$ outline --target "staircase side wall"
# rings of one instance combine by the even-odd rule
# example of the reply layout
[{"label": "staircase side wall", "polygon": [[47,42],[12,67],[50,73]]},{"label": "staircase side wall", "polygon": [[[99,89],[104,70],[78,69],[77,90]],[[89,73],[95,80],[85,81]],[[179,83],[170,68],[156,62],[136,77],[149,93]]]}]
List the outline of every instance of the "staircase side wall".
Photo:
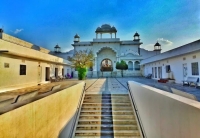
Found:
[{"label": "staircase side wall", "polygon": [[145,133],[148,138],[195,138],[200,137],[200,133],[199,129],[200,123],[200,103],[196,101],[177,95],[170,93],[148,86],[138,83],[129,81],[129,86],[138,110],[140,118],[141,118]]}]

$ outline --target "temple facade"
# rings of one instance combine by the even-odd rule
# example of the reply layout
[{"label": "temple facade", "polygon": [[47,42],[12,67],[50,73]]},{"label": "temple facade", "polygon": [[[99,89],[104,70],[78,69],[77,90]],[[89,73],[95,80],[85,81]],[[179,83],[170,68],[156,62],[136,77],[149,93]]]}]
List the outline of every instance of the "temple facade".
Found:
[{"label": "temple facade", "polygon": [[[88,73],[88,76],[93,77],[109,76],[114,75],[121,76],[120,71],[116,69],[116,63],[119,61],[124,60],[127,64],[129,69],[124,72],[125,77],[126,76],[141,76],[141,72],[140,63],[143,59],[153,56],[157,54],[160,54],[161,48],[160,44],[155,45],[155,50],[153,51],[148,51],[139,47],[141,46],[139,45],[143,44],[140,39],[140,35],[136,32],[133,36],[133,40],[120,40],[120,38],[117,38],[117,30],[114,26],[112,27],[108,24],[103,24],[102,26],[97,28],[95,32],[96,34],[96,38],[95,38],[91,41],[81,41],[81,38],[77,33],[74,37],[74,43],[71,45],[74,47],[74,51],[84,50],[89,49],[87,50],[92,50],[95,56],[94,61],[94,65]],[[109,38],[105,38],[104,35],[107,34],[106,36],[110,36]],[[74,73],[77,74],[77,72]]]}]

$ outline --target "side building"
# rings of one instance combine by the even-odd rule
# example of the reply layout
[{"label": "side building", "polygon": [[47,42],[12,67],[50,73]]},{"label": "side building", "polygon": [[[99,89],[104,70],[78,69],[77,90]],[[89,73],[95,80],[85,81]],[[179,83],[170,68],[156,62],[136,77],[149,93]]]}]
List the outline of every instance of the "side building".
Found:
[{"label": "side building", "polygon": [[50,81],[50,77],[54,76],[57,77],[62,75],[62,76],[66,75],[67,71],[71,70],[71,63],[65,59],[49,54],[50,50],[44,48],[33,44],[14,37],[4,33],[2,29],[0,29],[0,91],[8,90],[14,88],[18,87],[18,88],[36,85],[44,83],[48,83]]},{"label": "side building", "polygon": [[187,77],[195,77],[200,78],[200,73],[199,75],[200,69],[200,40],[198,40],[182,46],[181,46],[163,53],[145,59],[141,61],[141,65],[143,69],[143,70],[142,74],[145,76],[149,74],[152,74],[152,78],[157,80],[161,78],[166,78],[173,79],[177,83],[182,83],[183,80],[187,79]]}]

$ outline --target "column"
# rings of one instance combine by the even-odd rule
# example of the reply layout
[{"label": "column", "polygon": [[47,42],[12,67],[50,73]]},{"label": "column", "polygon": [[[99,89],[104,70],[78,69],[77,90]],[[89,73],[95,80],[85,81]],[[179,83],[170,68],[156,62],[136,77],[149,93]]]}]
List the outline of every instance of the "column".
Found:
[{"label": "column", "polygon": [[97,78],[98,77],[97,72],[97,57],[95,57],[94,62],[93,74],[92,75],[93,78]]},{"label": "column", "polygon": [[111,39],[112,37],[112,32],[111,34]]},{"label": "column", "polygon": [[96,40],[98,38],[98,34],[96,32]]},{"label": "column", "polygon": [[101,40],[102,38],[102,32],[101,34]]},{"label": "column", "polygon": [[116,37],[116,32],[115,34],[115,39]]}]

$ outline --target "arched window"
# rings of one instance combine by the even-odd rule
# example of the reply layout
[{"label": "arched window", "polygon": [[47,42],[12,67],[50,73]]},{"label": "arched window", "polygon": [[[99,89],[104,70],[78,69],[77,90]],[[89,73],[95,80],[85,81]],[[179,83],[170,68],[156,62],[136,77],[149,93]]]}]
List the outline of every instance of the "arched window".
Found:
[{"label": "arched window", "polygon": [[128,63],[128,70],[133,70],[133,63],[134,62],[130,61]]},{"label": "arched window", "polygon": [[140,62],[139,61],[135,61],[134,66],[135,70],[140,70]]}]

